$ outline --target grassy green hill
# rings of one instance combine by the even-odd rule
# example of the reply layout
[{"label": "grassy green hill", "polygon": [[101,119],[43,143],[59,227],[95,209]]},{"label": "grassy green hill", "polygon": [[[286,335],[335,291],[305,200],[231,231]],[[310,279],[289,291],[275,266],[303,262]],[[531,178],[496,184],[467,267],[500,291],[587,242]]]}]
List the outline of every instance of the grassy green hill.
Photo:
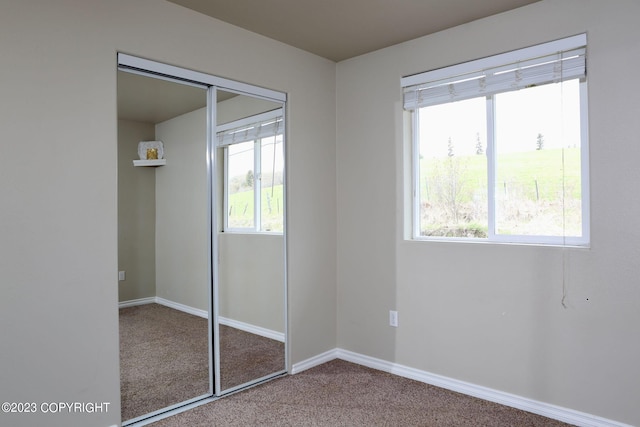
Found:
[{"label": "grassy green hill", "polygon": [[[576,148],[561,149],[546,149],[537,151],[506,153],[498,156],[496,164],[495,192],[499,232],[523,234],[563,234],[570,226],[572,234],[579,233],[581,225],[581,191],[580,150]],[[463,224],[463,229],[474,228],[473,235],[486,235],[487,213],[487,174],[486,155],[472,155],[420,160],[421,176],[421,228],[426,235]]]},{"label": "grassy green hill", "polygon": [[[525,197],[531,200],[556,200],[558,196],[557,191],[564,188],[568,196],[579,199],[581,195],[580,176],[580,150],[576,148],[558,149],[509,153],[499,156],[497,162],[496,186],[504,191],[504,187],[516,189]],[[436,182],[443,177],[456,174],[460,182],[464,184],[461,196],[463,201],[469,201],[473,196],[473,188],[487,188],[487,176],[486,157],[482,155],[473,155],[439,159],[421,159],[421,181],[423,189],[422,199],[428,201],[435,195],[430,192],[426,194],[430,183]],[[536,182],[539,191],[536,197]]]},{"label": "grassy green hill", "polygon": [[[261,214],[263,231],[282,231],[283,206],[284,201],[283,194],[283,185],[275,185],[275,186],[262,189],[261,202],[262,210]],[[229,198],[229,223],[232,228],[239,227],[249,227],[253,226],[254,210],[253,191],[242,191],[231,195]]]}]

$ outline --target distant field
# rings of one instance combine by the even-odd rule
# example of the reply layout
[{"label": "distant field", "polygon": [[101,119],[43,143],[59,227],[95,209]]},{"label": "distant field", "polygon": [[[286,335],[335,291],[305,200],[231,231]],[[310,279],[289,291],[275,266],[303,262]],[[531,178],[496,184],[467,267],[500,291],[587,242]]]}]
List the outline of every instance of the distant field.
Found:
[{"label": "distant field", "polygon": [[[262,207],[262,217],[263,229],[271,231],[282,231],[283,205],[283,186],[280,184],[273,187],[263,188],[261,201]],[[236,227],[248,227],[252,225],[254,214],[253,191],[244,191],[233,194],[229,197],[229,209],[230,213],[229,220],[231,224]]]},{"label": "distant field", "polygon": [[[568,227],[571,234],[579,233],[581,225],[580,214],[581,187],[580,180],[580,150],[576,148],[563,149],[545,149],[537,151],[504,154],[498,158],[496,198],[501,204],[504,233],[514,229],[527,234],[526,223],[530,223],[532,227],[540,227],[540,222],[546,222],[550,233],[562,233],[568,231],[563,227]],[[486,158],[483,154],[439,159],[421,159],[421,201],[425,207],[421,222],[425,234],[448,227],[457,220],[476,230],[474,234],[486,234],[487,200],[487,181]],[[282,231],[283,185],[262,189],[263,221],[265,228],[275,231]],[[229,201],[230,221],[237,227],[251,226],[254,212],[252,191],[245,191],[232,194]],[[446,185],[452,176],[457,183],[455,190]]]},{"label": "distant field", "polygon": [[[579,199],[581,195],[580,186],[580,150],[576,148],[568,148],[504,154],[497,159],[497,166],[496,185],[504,190],[504,186],[520,186],[525,196],[531,200],[557,200],[557,189],[564,186],[568,196]],[[450,159],[457,163],[460,181],[465,183],[465,187],[461,189],[463,201],[467,201],[473,196],[471,187],[481,186],[486,188],[487,182],[486,157],[481,154],[471,156],[455,156]],[[427,194],[429,182],[435,182],[434,171],[446,173],[448,158],[443,159],[421,159],[421,181],[423,189],[422,200],[429,200],[433,194]],[[536,180],[538,185],[538,197],[536,197]],[[427,187],[423,186],[426,181]]]},{"label": "distant field", "polygon": [[[552,234],[565,233],[568,226],[573,234],[580,232],[581,222],[581,190],[580,151],[577,147],[565,149],[545,149],[537,151],[506,153],[497,158],[495,199],[498,204],[499,224],[505,233],[539,234],[541,228]],[[427,234],[461,223],[474,228],[473,234],[486,233],[487,213],[487,175],[486,158],[483,154],[446,158],[421,160],[421,228]]]}]

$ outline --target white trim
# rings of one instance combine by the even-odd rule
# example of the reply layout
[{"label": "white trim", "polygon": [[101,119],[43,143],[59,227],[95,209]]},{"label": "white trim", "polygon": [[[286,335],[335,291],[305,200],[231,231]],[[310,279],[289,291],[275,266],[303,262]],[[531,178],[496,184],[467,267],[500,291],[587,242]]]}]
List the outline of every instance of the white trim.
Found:
[{"label": "white trim", "polygon": [[573,49],[586,45],[587,41],[586,34],[580,34],[575,36],[565,38],[533,46],[462,63],[416,74],[402,77],[401,82],[401,87],[406,87],[421,84],[427,81],[431,81],[474,72],[478,70],[499,66],[550,54],[551,53]]},{"label": "white trim", "polygon": [[152,297],[137,299],[133,300],[123,301],[119,303],[119,308],[123,308],[154,303],[155,303],[203,318],[208,318],[208,312],[205,310],[199,309],[179,303],[162,298],[155,296],[157,297]]},{"label": "white trim", "polygon": [[338,358],[339,349],[334,349],[328,351],[312,357],[303,361],[292,365],[291,374],[296,374],[319,365],[323,364]]},{"label": "white trim", "polygon": [[[199,309],[159,297],[150,297],[140,299],[125,301],[119,303],[119,308],[123,308],[148,304],[155,303],[193,315],[204,318],[208,318],[208,314],[206,310]],[[276,331],[236,320],[223,317],[219,317],[218,322],[223,325],[229,326],[243,331],[281,342],[285,342],[285,334],[281,332]]]},{"label": "white trim", "polygon": [[250,333],[281,342],[285,342],[285,337],[284,333],[279,332],[243,322],[219,316],[218,321],[219,324],[224,325]]},{"label": "white trim", "polygon": [[199,406],[213,402],[221,398],[217,396],[205,396],[187,400],[187,401],[175,404],[130,420],[123,421],[122,426],[131,427],[140,427],[148,425],[169,417],[175,415],[182,413]]},{"label": "white trim", "polygon": [[581,121],[580,125],[581,145],[581,190],[582,212],[582,238],[586,245],[590,245],[591,240],[590,233],[590,212],[591,208],[590,199],[590,178],[589,145],[589,129],[588,98],[588,92],[587,83],[579,83],[580,99],[580,113]]},{"label": "white trim", "polygon": [[208,314],[207,310],[203,310],[172,301],[160,297],[156,297],[156,302],[167,307],[171,308],[190,314],[207,319],[208,318]]},{"label": "white trim", "polygon": [[594,415],[527,398],[482,386],[424,371],[342,349],[336,348],[301,362],[294,364],[291,373],[295,374],[334,359],[339,359],[439,387],[525,411],[578,426],[585,427],[633,427],[630,425]]},{"label": "white trim", "polygon": [[421,224],[420,208],[421,204],[420,185],[420,156],[417,154],[420,153],[419,139],[417,136],[419,133],[419,111],[415,110],[411,110],[411,136],[412,146],[411,150],[412,156],[412,219],[412,236],[414,239],[420,236]]},{"label": "white trim", "polygon": [[231,89],[237,92],[250,94],[258,97],[285,102],[286,100],[286,94],[281,92],[231,80],[196,71],[186,69],[122,53],[118,53],[118,64],[119,68],[132,72],[141,72],[148,75],[148,71],[158,75],[178,78],[173,80],[184,80],[190,83],[203,84],[207,86],[218,86]]},{"label": "white trim", "polygon": [[[207,202],[207,235],[208,239],[207,250],[207,303],[208,317],[207,321],[208,335],[209,392],[212,395],[216,394],[216,380],[219,372],[215,366],[214,357],[215,350],[214,337],[218,338],[217,331],[214,334],[214,330],[217,326],[214,315],[215,310],[214,299],[215,286],[216,286],[213,260],[215,259],[218,243],[214,237],[213,224],[217,224],[217,209],[213,209],[216,192],[215,190],[216,176],[215,172],[217,169],[216,155],[217,151],[214,147],[215,129],[217,105],[216,101],[218,88],[214,87],[209,87],[207,91],[206,140]],[[219,356],[216,354],[215,359]]]},{"label": "white trim", "polygon": [[149,297],[147,298],[143,298],[119,302],[119,308],[124,308],[142,305],[154,303],[156,303],[156,297]]},{"label": "white trim", "polygon": [[149,72],[145,70],[140,70],[133,68],[131,68],[123,64],[123,66],[119,65],[119,71],[142,76],[145,77],[149,77],[171,82],[185,85],[202,89],[207,89],[211,86],[208,85],[176,78],[159,74],[154,74]]},{"label": "white trim", "polygon": [[219,396],[220,397],[225,397],[242,391],[250,387],[256,386],[260,384],[268,381],[272,379],[286,375],[287,372],[284,368],[283,370],[275,372],[253,380],[244,383],[233,387],[228,388],[223,390]]}]

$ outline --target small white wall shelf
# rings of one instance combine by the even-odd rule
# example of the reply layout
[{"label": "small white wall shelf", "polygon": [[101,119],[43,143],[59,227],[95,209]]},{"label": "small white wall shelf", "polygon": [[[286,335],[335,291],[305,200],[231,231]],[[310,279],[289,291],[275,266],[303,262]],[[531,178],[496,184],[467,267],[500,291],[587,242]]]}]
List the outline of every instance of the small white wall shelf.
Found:
[{"label": "small white wall shelf", "polygon": [[156,160],[133,160],[133,162],[134,166],[139,167],[155,167],[162,166],[166,165],[166,159],[158,159]]},{"label": "small white wall shelf", "polygon": [[139,160],[133,160],[134,166],[151,167],[166,166],[166,159],[164,159],[164,150],[162,141],[140,141],[138,144],[138,150]]}]

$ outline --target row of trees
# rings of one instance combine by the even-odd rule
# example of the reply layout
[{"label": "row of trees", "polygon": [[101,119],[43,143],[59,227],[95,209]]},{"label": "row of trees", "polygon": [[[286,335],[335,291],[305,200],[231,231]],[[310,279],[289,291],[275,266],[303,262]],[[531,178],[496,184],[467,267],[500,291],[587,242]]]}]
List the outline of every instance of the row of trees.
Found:
[{"label": "row of trees", "polygon": [[[248,170],[245,175],[237,175],[229,179],[229,191],[231,194],[251,190],[254,188],[254,183],[255,177],[252,170]],[[262,173],[262,187],[265,188],[283,184],[283,173],[279,171],[274,174],[270,173]]]},{"label": "row of trees", "polygon": [[[480,138],[480,134],[477,132],[476,136],[475,155],[483,155],[485,151],[483,144]],[[544,147],[544,137],[540,132],[536,139],[536,150],[542,150]],[[447,153],[448,157],[454,157],[454,148],[453,143],[451,137],[449,137],[447,145]]]},{"label": "row of trees", "polygon": [[[500,159],[500,187],[495,193],[498,218],[501,226],[522,234],[567,233],[580,233],[581,216],[580,149],[570,149],[569,151],[547,150],[538,155],[527,153],[507,153]],[[488,191],[486,177],[486,160],[475,156],[454,156],[453,143],[448,139],[448,157],[421,159],[420,212],[421,234],[435,236],[486,237],[488,220]],[[536,150],[544,150],[544,137],[538,133]],[[484,154],[484,147],[477,137],[477,155]],[[562,168],[558,168],[558,157],[562,155]]]}]

